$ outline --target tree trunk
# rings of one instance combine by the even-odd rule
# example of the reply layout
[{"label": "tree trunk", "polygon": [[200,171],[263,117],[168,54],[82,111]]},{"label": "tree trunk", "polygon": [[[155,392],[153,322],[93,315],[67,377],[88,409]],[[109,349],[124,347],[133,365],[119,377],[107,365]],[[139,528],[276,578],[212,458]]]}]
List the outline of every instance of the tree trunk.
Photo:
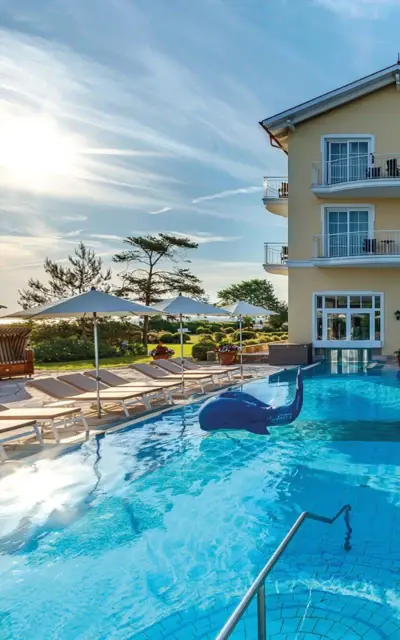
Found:
[{"label": "tree trunk", "polygon": [[148,342],[148,336],[149,320],[149,316],[144,316],[143,327],[143,343],[147,348]]}]

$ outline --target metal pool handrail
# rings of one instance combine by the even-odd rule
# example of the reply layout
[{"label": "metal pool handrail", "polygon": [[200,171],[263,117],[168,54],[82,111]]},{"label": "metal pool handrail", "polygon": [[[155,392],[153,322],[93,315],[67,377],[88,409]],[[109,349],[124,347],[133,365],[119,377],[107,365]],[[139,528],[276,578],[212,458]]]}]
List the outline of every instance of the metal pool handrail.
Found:
[{"label": "metal pool handrail", "polygon": [[285,537],[270,558],[241,601],[224,626],[217,636],[215,640],[227,640],[231,635],[255,596],[257,595],[257,621],[258,629],[257,640],[266,640],[267,636],[265,590],[265,581],[271,571],[282,555],[293,538],[306,520],[312,520],[331,525],[344,513],[344,517],[347,530],[344,545],[344,549],[348,551],[351,549],[350,539],[352,532],[349,519],[350,505],[344,505],[332,519],[321,515],[310,512],[303,512],[296,521]]}]

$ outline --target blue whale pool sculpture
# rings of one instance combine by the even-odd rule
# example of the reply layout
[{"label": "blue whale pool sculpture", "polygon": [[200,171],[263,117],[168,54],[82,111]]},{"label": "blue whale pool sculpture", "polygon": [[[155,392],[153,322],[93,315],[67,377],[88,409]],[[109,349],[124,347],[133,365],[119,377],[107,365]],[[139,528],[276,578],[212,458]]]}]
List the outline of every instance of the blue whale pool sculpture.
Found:
[{"label": "blue whale pool sculpture", "polygon": [[209,400],[201,409],[199,415],[200,428],[205,431],[232,430],[246,430],[257,435],[269,435],[268,427],[286,425],[292,423],[298,416],[303,406],[303,383],[301,369],[297,372],[295,397],[291,404],[278,407],[268,405],[249,394],[236,391],[225,392]]}]

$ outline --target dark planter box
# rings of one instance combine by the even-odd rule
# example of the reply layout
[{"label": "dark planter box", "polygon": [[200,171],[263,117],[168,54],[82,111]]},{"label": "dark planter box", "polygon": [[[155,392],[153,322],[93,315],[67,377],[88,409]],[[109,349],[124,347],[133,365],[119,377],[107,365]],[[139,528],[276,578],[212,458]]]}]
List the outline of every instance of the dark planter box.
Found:
[{"label": "dark planter box", "polygon": [[284,344],[274,343],[269,344],[269,364],[277,366],[286,365],[306,365],[312,363],[312,344],[294,344],[286,343]]}]

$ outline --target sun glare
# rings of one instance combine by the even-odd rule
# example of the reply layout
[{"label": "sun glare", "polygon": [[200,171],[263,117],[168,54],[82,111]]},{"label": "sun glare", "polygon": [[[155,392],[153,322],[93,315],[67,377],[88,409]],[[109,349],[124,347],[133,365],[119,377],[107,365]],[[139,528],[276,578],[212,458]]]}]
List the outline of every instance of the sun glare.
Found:
[{"label": "sun glare", "polygon": [[17,186],[44,187],[56,176],[66,176],[72,174],[78,153],[78,149],[75,138],[62,132],[55,121],[46,117],[8,117],[0,123],[0,166],[7,172],[8,176]]}]

